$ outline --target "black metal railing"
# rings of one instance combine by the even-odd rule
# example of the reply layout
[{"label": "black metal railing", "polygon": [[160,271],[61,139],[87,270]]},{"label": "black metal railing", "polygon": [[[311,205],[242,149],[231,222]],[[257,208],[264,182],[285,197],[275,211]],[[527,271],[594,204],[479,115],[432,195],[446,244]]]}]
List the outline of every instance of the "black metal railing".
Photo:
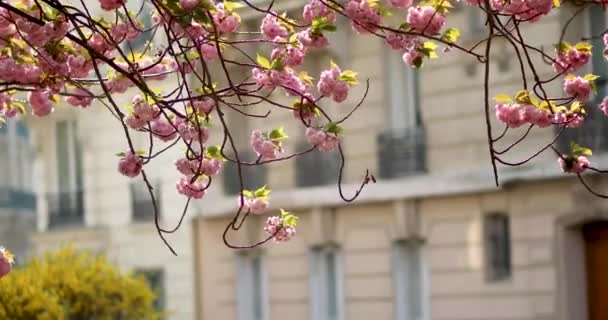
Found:
[{"label": "black metal railing", "polygon": [[[135,221],[140,222],[153,220],[155,213],[154,204],[146,184],[142,183],[132,183],[130,186],[132,219]],[[161,205],[161,194],[160,183],[157,183],[153,190],[157,208],[160,215]]]},{"label": "black metal railing", "polygon": [[415,127],[417,128],[406,129],[402,131],[389,131],[382,133],[378,136],[379,158],[378,157],[380,177],[385,178],[393,178],[422,173],[426,171],[426,154],[425,133],[423,127]]},{"label": "black metal railing", "polygon": [[[249,190],[256,189],[266,184],[267,180],[267,171],[265,165],[257,165],[251,166],[245,165],[241,165],[242,175],[244,188]],[[237,164],[227,161],[224,164],[223,176],[224,192],[228,195],[236,195],[241,192],[241,188]],[[239,157],[242,162],[251,162],[256,160],[255,155],[250,152],[239,152]]]},{"label": "black metal railing", "polygon": [[[297,157],[295,161],[296,169],[296,186],[301,187],[310,187],[331,184],[337,182],[340,160],[338,151],[322,152],[315,149],[312,151]],[[303,150],[311,146],[307,143],[301,143],[299,150]]]},{"label": "black metal railing", "polygon": [[49,194],[46,196],[49,218],[49,228],[53,228],[72,225],[84,224],[84,202],[83,191],[69,191],[67,192],[60,192],[53,194]]}]

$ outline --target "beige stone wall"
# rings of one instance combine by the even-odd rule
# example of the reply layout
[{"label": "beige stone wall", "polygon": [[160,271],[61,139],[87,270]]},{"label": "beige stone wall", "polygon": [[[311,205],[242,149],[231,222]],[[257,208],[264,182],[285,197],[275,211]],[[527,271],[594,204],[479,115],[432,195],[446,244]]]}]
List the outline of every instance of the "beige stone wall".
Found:
[{"label": "beige stone wall", "polygon": [[[574,209],[572,180],[559,180],[552,182],[540,182],[516,186],[508,190],[456,196],[412,199],[406,201],[415,212],[419,221],[419,233],[424,240],[423,258],[428,274],[426,300],[429,306],[429,320],[485,319],[490,320],[508,319],[529,320],[555,319],[559,314],[556,303],[557,294],[556,221],[560,216],[572,213]],[[309,250],[313,245],[334,239],[341,248],[343,287],[345,306],[344,319],[366,319],[394,320],[394,286],[391,243],[403,235],[399,230],[404,214],[397,201],[359,205],[345,205],[329,210],[298,210],[301,218],[297,236],[289,243],[278,245],[271,244],[264,247],[271,320],[287,316],[293,319],[310,319]],[[199,278],[197,284],[201,294],[196,297],[200,306],[198,319],[236,319],[235,252],[221,243],[221,233],[229,220],[221,218],[200,218],[195,225],[199,247]],[[511,223],[512,251],[512,277],[498,282],[489,282],[485,279],[482,222],[483,215],[498,211],[509,214]],[[334,215],[333,229],[322,223],[318,217]],[[249,241],[259,240],[264,236],[257,232]],[[417,229],[412,224],[407,229]]]}]

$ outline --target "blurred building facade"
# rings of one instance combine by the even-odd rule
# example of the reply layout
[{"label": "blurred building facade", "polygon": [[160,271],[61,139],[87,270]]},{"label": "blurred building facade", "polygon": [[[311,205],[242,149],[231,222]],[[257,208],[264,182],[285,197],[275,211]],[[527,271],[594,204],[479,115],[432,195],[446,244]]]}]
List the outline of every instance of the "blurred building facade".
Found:
[{"label": "blurred building facade", "polygon": [[[483,115],[483,70],[474,59],[451,50],[416,73],[402,64],[400,55],[385,48],[380,40],[347,32],[333,35],[337,51],[316,53],[308,71],[328,68],[330,55],[343,67],[356,69],[361,80],[370,79],[370,92],[363,107],[345,123],[345,196],[351,195],[368,169],[378,177],[378,183],[368,186],[355,203],[341,201],[336,185],[339,162],[336,154],[311,153],[294,161],[273,164],[245,172],[245,183],[252,188],[269,184],[273,209],[281,207],[300,215],[298,235],[289,243],[240,252],[229,249],[222,243],[222,232],[234,214],[238,184],[230,165],[203,200],[195,201],[182,228],[168,238],[179,254],[175,258],[161,242],[154,228],[151,203],[141,184],[116,172],[117,154],[127,147],[120,127],[102,105],[82,111],[61,106],[48,120],[32,120],[36,153],[37,231],[33,239],[37,253],[71,242],[80,248],[103,252],[126,270],[144,271],[160,292],[159,306],[172,312],[170,319],[206,319],[263,320],[277,319],[348,320],[504,320],[586,319],[595,296],[587,295],[586,284],[592,283],[597,270],[585,267],[585,255],[594,256],[593,234],[602,233],[607,215],[606,203],[587,194],[576,181],[561,174],[553,156],[549,154],[521,167],[500,170],[501,188],[493,185]],[[159,196],[162,225],[169,228],[177,223],[186,200],[174,190],[178,176],[171,163],[179,156],[178,151],[158,157],[148,168]],[[492,95],[520,91],[519,66],[506,40],[497,38],[494,45]],[[553,14],[525,31],[524,36],[549,48],[557,41],[568,14]],[[267,129],[294,122],[287,112],[260,121],[228,115],[244,152],[251,128]],[[482,38],[484,19],[474,10],[459,6],[451,19],[471,45]],[[526,143],[514,149],[506,160],[521,161],[551,141],[555,133],[549,129],[533,130]],[[571,39],[605,29],[606,17],[594,8],[573,21]],[[249,244],[261,239],[265,216],[249,218],[242,230],[228,235],[234,244]],[[602,125],[581,132],[572,131],[600,154],[606,144]],[[301,149],[304,139],[301,126],[285,126],[291,142],[286,145],[286,154]],[[363,84],[352,90],[347,106],[327,106],[332,115],[346,114],[363,94]],[[288,1],[276,4],[277,10],[298,11],[303,3]],[[540,76],[552,77],[551,66],[541,66]],[[595,73],[606,74],[598,61],[591,67]],[[146,136],[135,136],[135,144],[145,146]],[[126,103],[132,95],[116,96],[118,104]],[[174,83],[166,80],[157,86],[169,89]],[[594,178],[592,182],[601,189],[605,182]],[[559,84],[549,88],[561,93]],[[495,122],[496,135],[503,129]],[[519,132],[507,138],[517,139]]]}]

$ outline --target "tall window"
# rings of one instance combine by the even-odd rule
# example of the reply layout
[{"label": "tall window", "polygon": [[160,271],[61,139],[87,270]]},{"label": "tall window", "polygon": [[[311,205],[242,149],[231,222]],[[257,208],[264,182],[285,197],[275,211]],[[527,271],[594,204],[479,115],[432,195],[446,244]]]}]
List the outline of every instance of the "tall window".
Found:
[{"label": "tall window", "polygon": [[2,170],[0,170],[0,206],[16,208],[31,209],[35,208],[35,196],[32,191],[32,161],[31,146],[29,136],[29,131],[24,122],[16,119],[8,119],[7,123],[0,127],[0,162],[2,165]]},{"label": "tall window", "polygon": [[311,301],[313,316],[313,320],[338,320],[343,319],[343,300],[341,284],[339,250],[334,246],[325,246],[313,248],[311,254],[311,280]]},{"label": "tall window", "polygon": [[403,240],[395,242],[392,247],[393,253],[393,267],[395,316],[395,320],[421,320],[426,319],[426,312],[425,303],[427,298],[425,289],[425,279],[426,275],[424,271],[422,259],[422,249],[423,241],[416,239],[410,240]]},{"label": "tall window", "polygon": [[[149,221],[154,219],[155,211],[153,202],[146,184],[140,181],[134,182],[130,184],[131,201],[132,219],[135,221]],[[152,185],[157,208],[159,215],[161,211],[160,187],[160,183]]]},{"label": "tall window", "polygon": [[165,280],[164,271],[161,269],[140,269],[135,271],[135,275],[142,275],[154,293],[155,294],[154,305],[155,309],[160,312],[165,311]]},{"label": "tall window", "polygon": [[131,48],[133,51],[137,51],[145,49],[145,46],[148,41],[151,41],[154,35],[154,31],[155,30],[151,29],[152,25],[152,6],[149,0],[145,0],[141,1],[136,1],[127,4],[130,10],[134,12],[139,20],[143,25],[142,27],[143,31],[135,40],[125,41],[122,49],[125,53],[129,53]]},{"label": "tall window", "polygon": [[493,213],[485,216],[483,223],[486,280],[491,281],[498,281],[510,278],[512,273],[511,250],[510,223],[509,216],[503,213]]},{"label": "tall window", "polygon": [[268,301],[262,254],[257,251],[251,251],[247,252],[242,252],[237,254],[237,290],[238,320],[264,320],[268,318],[267,313]]},{"label": "tall window", "polygon": [[82,174],[81,161],[80,144],[77,137],[77,126],[75,121],[59,121],[56,125],[56,139],[57,179],[57,187],[59,192],[72,192],[81,190],[82,186]]},{"label": "tall window", "polygon": [[389,121],[391,128],[394,132],[402,132],[408,129],[417,128],[421,122],[419,113],[418,72],[414,69],[404,64],[401,52],[387,48],[386,50],[387,84],[387,94],[389,105]]}]

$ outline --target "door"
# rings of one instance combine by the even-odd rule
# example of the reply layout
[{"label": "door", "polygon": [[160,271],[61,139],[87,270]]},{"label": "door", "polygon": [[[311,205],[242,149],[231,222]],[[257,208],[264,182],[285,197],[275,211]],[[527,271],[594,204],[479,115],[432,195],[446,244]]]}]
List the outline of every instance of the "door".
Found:
[{"label": "door", "polygon": [[583,227],[583,232],[585,243],[586,266],[587,278],[587,285],[589,320],[604,320],[608,319],[608,222],[598,222],[587,225]]}]

